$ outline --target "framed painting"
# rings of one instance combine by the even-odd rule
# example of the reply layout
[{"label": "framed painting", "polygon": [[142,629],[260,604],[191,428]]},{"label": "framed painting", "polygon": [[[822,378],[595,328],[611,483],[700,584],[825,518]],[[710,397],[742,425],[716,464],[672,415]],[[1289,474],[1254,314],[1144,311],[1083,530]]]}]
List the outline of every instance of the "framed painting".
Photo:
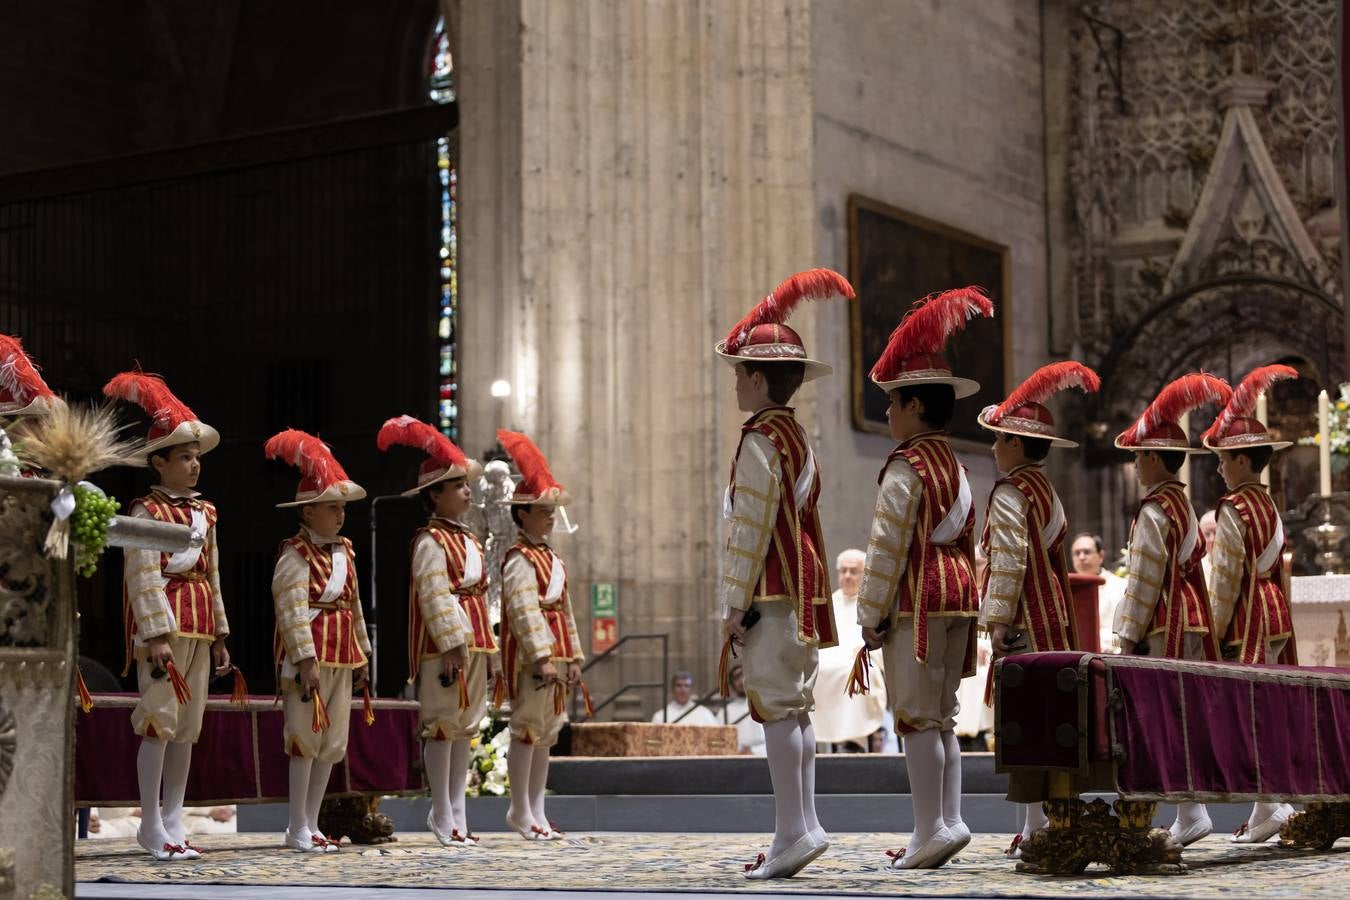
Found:
[{"label": "framed painting", "polygon": [[948,430],[954,439],[985,442],[990,437],[975,421],[982,407],[1002,401],[1006,389],[1011,315],[1010,303],[1009,250],[1005,245],[923,218],[861,195],[849,195],[850,278],[859,296],[852,306],[851,338],[853,423],[856,429],[889,434],[885,413],[890,398],[867,377],[872,366],[881,355],[892,332],[914,300],[945,289],[976,284],[986,289],[996,305],[995,319],[975,319],[946,346],[945,358],[956,374],[979,381],[981,388],[977,395],[958,401]]}]

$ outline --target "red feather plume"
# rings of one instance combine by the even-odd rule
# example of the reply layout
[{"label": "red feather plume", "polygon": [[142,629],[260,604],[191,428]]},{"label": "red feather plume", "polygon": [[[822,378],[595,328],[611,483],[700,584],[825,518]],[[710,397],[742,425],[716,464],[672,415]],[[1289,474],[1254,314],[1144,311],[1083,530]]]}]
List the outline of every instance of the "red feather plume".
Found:
[{"label": "red feather plume", "polygon": [[549,469],[546,459],[540,450],[527,436],[522,433],[499,429],[497,435],[499,441],[515,463],[521,474],[524,487],[528,493],[539,495],[553,487],[562,488],[554,478]]},{"label": "red feather plume", "polygon": [[764,324],[783,324],[796,306],[804,299],[827,299],[838,294],[848,299],[854,299],[855,293],[849,281],[835,271],[824,268],[816,268],[797,273],[784,281],[730,330],[725,342],[724,352],[734,354],[741,348],[754,328]]},{"label": "red feather plume", "polygon": [[114,376],[103,388],[104,396],[136,404],[146,411],[158,424],[172,428],[183,422],[197,420],[196,414],[172,393],[161,376],[145,373],[139,369]]},{"label": "red feather plume", "polygon": [[1146,438],[1164,422],[1175,422],[1185,413],[1205,403],[1226,404],[1232,396],[1232,390],[1226,381],[1208,373],[1190,373],[1179,378],[1167,385],[1141,415],[1119,438],[1122,443],[1133,444],[1142,438]]},{"label": "red feather plume", "polygon": [[300,430],[288,429],[269,438],[264,447],[264,454],[267,459],[280,460],[299,468],[306,478],[325,488],[341,481],[349,480],[346,473],[333,455],[329,447],[318,438]]},{"label": "red feather plume", "polygon": [[455,466],[467,468],[466,455],[438,429],[411,416],[402,415],[385,421],[378,434],[377,443],[380,450],[386,451],[393,445],[404,445],[419,449],[438,463],[448,468]]},{"label": "red feather plume", "polygon": [[889,338],[887,347],[872,369],[871,374],[874,379],[885,381],[896,371],[903,360],[914,355],[940,353],[951,336],[962,330],[970,319],[979,316],[990,318],[994,316],[994,304],[983,289],[975,285],[932,294],[916,302],[906,314]]},{"label": "red feather plume", "polygon": [[19,339],[6,335],[0,335],[0,385],[18,402],[27,403],[38,397],[51,397],[55,394],[46,384],[24,349]]},{"label": "red feather plume", "polygon": [[1043,404],[1051,395],[1075,386],[1088,394],[1100,390],[1100,378],[1092,369],[1076,361],[1065,361],[1042,366],[1013,391],[1003,403],[998,406],[988,418],[989,424],[996,424],[1007,414],[1028,403]]},{"label": "red feather plume", "polygon": [[1202,437],[1212,439],[1225,433],[1234,420],[1241,418],[1253,418],[1255,414],[1258,398],[1274,384],[1280,381],[1299,378],[1297,371],[1290,366],[1277,364],[1257,368],[1244,377],[1232,394],[1231,398],[1210,427]]}]

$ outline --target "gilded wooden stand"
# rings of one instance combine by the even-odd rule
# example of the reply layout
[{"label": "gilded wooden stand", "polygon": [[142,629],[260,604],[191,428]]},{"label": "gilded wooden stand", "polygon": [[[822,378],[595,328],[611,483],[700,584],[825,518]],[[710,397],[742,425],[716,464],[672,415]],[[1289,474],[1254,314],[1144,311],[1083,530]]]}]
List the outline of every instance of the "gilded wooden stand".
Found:
[{"label": "gilded wooden stand", "polygon": [[1284,848],[1329,850],[1339,837],[1350,836],[1350,803],[1334,803],[1312,802],[1305,805],[1305,810],[1294,813],[1280,829],[1280,845]]},{"label": "gilded wooden stand", "polygon": [[1119,875],[1158,874],[1181,874],[1186,870],[1181,863],[1182,848],[1165,829],[1151,827],[1157,802],[1117,799],[1110,807],[1100,797],[1087,804],[1076,797],[1044,801],[1044,807],[1050,823],[1021,843],[1021,858],[1016,871],[1033,874],[1081,874],[1091,862],[1107,864],[1113,873]]},{"label": "gilded wooden stand", "polygon": [[333,839],[349,838],[355,844],[382,844],[396,841],[392,819],[378,811],[381,796],[361,796],[325,799],[320,807],[319,828],[324,834]]}]

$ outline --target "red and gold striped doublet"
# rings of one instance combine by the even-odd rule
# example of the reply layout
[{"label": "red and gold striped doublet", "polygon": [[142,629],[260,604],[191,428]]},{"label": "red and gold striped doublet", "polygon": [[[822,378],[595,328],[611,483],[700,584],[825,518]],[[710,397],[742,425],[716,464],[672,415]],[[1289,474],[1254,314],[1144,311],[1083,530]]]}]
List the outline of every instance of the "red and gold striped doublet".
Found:
[{"label": "red and gold striped doublet", "polygon": [[[303,532],[282,542],[279,548],[279,554],[289,548],[295,551],[308,566],[308,605],[310,610],[319,609],[318,614],[310,623],[317,661],[321,664],[345,668],[359,668],[368,662],[356,638],[353,606],[359,602],[353,547],[350,539],[339,538],[347,556],[346,578],[340,595],[332,602],[320,602],[333,570],[332,544],[316,545]],[[274,639],[276,659],[282,662],[285,652],[279,630]]]},{"label": "red and gold striped doublet", "polygon": [[1257,572],[1257,560],[1275,536],[1279,521],[1279,513],[1267,490],[1259,484],[1245,484],[1225,496],[1220,501],[1231,504],[1245,526],[1243,571],[1238,584],[1237,602],[1227,629],[1221,640],[1222,646],[1238,646],[1238,660],[1244,663],[1275,663],[1267,657],[1268,643],[1288,638],[1288,642],[1279,662],[1292,664],[1296,662],[1291,611],[1281,583],[1282,548],[1269,568]]},{"label": "red and gold striped doublet", "polygon": [[809,468],[812,456],[804,430],[789,407],[769,407],[752,416],[742,427],[742,437],[732,464],[730,486],[733,501],[736,488],[736,468],[746,435],[759,432],[773,444],[781,465],[780,489],[770,545],[751,600],[792,602],[797,613],[799,640],[825,648],[837,645],[828,571],[823,560],[825,546],[817,508],[820,492],[820,478],[813,475],[804,503],[797,505],[796,486]]}]

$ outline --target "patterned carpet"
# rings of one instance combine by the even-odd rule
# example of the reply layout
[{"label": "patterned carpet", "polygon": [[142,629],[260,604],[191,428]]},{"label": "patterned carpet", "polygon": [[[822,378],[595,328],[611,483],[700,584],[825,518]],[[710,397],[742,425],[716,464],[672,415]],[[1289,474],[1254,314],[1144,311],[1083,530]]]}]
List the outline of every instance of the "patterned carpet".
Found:
[{"label": "patterned carpet", "polygon": [[1237,847],[1214,835],[1185,851],[1190,874],[1173,877],[1111,878],[1101,871],[1074,878],[1018,875],[1002,856],[1005,836],[977,835],[965,852],[941,871],[901,873],[885,870],[883,849],[902,846],[902,835],[837,834],[828,853],[792,880],[750,883],[740,873],[761,847],[751,835],[579,834],[562,843],[528,844],[509,834],[487,834],[475,849],[443,849],[427,833],[406,833],[395,843],[378,847],[346,847],[340,854],[304,855],[283,849],[279,835],[246,834],[200,838],[206,856],[191,863],[156,864],[129,841],[80,841],[77,846],[76,880],[142,883],[484,889],[529,887],[571,890],[809,893],[997,898],[1142,897],[1344,898],[1350,854],[1347,842],[1327,853],[1285,851],[1272,844],[1257,848]]}]

